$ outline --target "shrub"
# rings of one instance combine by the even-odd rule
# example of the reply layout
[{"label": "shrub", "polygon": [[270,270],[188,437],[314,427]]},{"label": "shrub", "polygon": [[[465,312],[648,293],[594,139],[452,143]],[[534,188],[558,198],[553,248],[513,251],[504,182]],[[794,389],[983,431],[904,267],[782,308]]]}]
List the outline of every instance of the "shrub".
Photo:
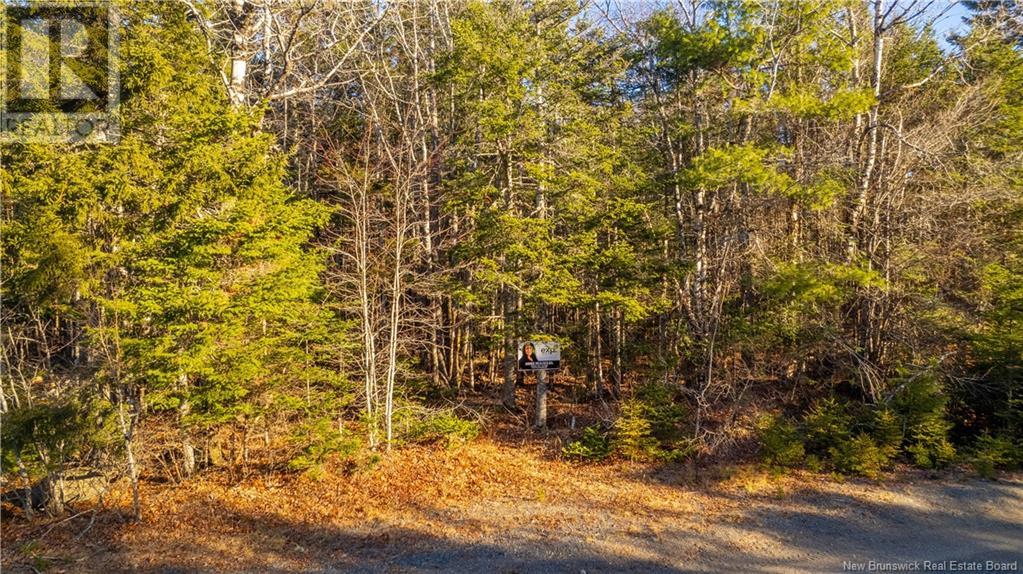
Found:
[{"label": "shrub", "polygon": [[805,455],[805,449],[802,436],[794,424],[780,416],[774,415],[766,415],[758,421],[757,427],[765,461],[778,466],[793,466],[803,462]]},{"label": "shrub", "polygon": [[1017,463],[1016,445],[1008,437],[1000,436],[995,436],[985,433],[978,438],[974,446],[970,462],[976,472],[984,478],[993,478],[997,469],[1014,468]]},{"label": "shrub", "polygon": [[821,472],[825,469],[825,465],[823,461],[816,455],[811,454],[806,456],[805,460],[805,464],[807,469],[813,472]]},{"label": "shrub", "polygon": [[835,467],[839,471],[858,475],[873,479],[879,478],[883,468],[887,467],[890,462],[890,457],[883,448],[878,445],[871,436],[865,433],[861,433],[849,440],[845,441],[829,450]]},{"label": "shrub", "polygon": [[943,419],[947,399],[940,383],[936,376],[928,372],[911,378],[897,379],[893,382],[896,386],[890,403],[891,409],[899,416],[908,435],[912,436],[918,428],[931,424],[935,420]]},{"label": "shrub", "polygon": [[631,460],[648,460],[658,455],[658,442],[652,433],[652,426],[650,421],[647,417],[647,409],[642,403],[636,400],[627,400],[622,403],[620,416],[616,422],[613,444],[615,452]]},{"label": "shrub", "polygon": [[32,480],[48,476],[56,480],[65,470],[101,453],[115,453],[121,445],[114,404],[100,398],[70,398],[66,400],[40,400],[33,404],[12,408],[4,413],[0,430],[1,462],[4,472],[20,464]]},{"label": "shrub", "polygon": [[922,468],[933,469],[943,468],[955,460],[956,452],[954,447],[947,438],[948,429],[952,426],[942,419],[932,419],[920,424],[913,430],[912,443],[906,451],[911,455],[914,464]]},{"label": "shrub", "polygon": [[848,413],[845,405],[832,397],[817,401],[804,418],[805,433],[809,449],[818,454],[825,454],[830,453],[831,449],[844,444],[849,438],[852,431],[853,419]]},{"label": "shrub", "polygon": [[404,440],[417,443],[430,443],[444,440],[449,447],[455,444],[468,442],[478,437],[481,431],[481,427],[478,421],[470,420],[459,417],[453,409],[440,409],[436,410],[425,410],[421,415],[410,422]]},{"label": "shrub", "polygon": [[690,439],[681,439],[671,443],[668,447],[659,448],[655,454],[658,459],[664,462],[671,463],[677,463],[684,462],[697,451],[698,445],[697,441]]},{"label": "shrub", "polygon": [[634,397],[643,405],[645,418],[650,422],[651,434],[660,441],[671,442],[678,440],[682,437],[684,426],[688,418],[688,410],[680,398],[676,389],[658,382],[648,382],[638,387]]},{"label": "shrub", "polygon": [[563,449],[563,454],[567,457],[578,460],[598,461],[607,458],[611,452],[611,445],[606,433],[602,432],[600,428],[595,426],[591,426],[584,429],[582,437],[577,441],[573,441]]},{"label": "shrub", "polygon": [[311,477],[317,479],[322,478],[325,473],[324,465],[331,455],[339,455],[346,458],[354,455],[361,447],[361,442],[354,436],[345,437],[329,418],[320,418],[308,421],[298,427],[292,434],[290,439],[293,444],[302,445],[301,453],[291,458],[288,462],[288,469],[295,471],[302,471]]},{"label": "shrub", "polygon": [[953,426],[945,420],[945,407],[947,399],[939,379],[931,370],[912,377],[896,380],[897,386],[891,402],[892,410],[898,414],[908,439],[907,453],[911,456],[913,463],[922,468],[941,468],[952,462],[956,455],[955,449],[948,439],[948,432]]},{"label": "shrub", "polygon": [[883,408],[872,412],[871,434],[878,446],[889,459],[895,458],[900,452],[903,440],[902,424],[897,414],[889,409]]},{"label": "shrub", "polygon": [[896,389],[892,402],[892,407],[899,415],[905,419],[907,426],[914,427],[933,417],[933,415],[943,409],[945,400],[936,384],[931,378],[928,377],[902,382]]}]

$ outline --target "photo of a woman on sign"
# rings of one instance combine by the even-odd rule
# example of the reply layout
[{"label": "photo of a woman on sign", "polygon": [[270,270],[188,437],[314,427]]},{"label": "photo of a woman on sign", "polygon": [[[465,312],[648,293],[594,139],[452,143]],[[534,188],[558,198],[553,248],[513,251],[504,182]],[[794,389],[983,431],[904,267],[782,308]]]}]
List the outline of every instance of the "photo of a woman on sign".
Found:
[{"label": "photo of a woman on sign", "polygon": [[537,361],[535,348],[531,342],[526,342],[522,349],[521,355],[519,359],[518,368],[520,371],[525,370],[530,370],[534,369],[533,363]]}]

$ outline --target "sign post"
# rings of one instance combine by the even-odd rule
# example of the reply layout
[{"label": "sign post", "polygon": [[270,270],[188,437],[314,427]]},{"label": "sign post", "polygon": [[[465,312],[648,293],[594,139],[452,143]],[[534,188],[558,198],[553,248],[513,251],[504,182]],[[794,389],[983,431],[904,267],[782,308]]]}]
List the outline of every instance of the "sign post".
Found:
[{"label": "sign post", "polygon": [[536,401],[536,424],[537,428],[542,429],[546,428],[547,410],[547,394],[546,371],[540,370],[536,372],[537,378]]},{"label": "sign post", "polygon": [[518,360],[518,368],[521,374],[528,372],[535,372],[537,377],[536,404],[536,427],[541,428],[546,428],[547,410],[547,372],[560,368],[560,344],[553,341],[526,341],[519,345]]}]

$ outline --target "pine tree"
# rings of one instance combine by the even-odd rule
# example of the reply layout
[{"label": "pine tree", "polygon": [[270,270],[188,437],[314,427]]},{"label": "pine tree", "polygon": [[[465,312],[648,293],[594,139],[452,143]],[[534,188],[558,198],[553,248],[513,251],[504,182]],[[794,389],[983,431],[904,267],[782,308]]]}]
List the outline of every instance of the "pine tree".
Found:
[{"label": "pine tree", "polygon": [[[336,419],[350,398],[338,358],[345,328],[321,307],[324,258],[310,244],[316,229],[328,220],[328,208],[295,196],[285,187],[285,157],[274,149],[273,137],[259,132],[260,112],[232,107],[206,55],[206,47],[179,5],[145,3],[128,6],[122,41],[123,139],[115,145],[77,146],[14,145],[3,150],[6,208],[4,286],[5,307],[14,315],[6,334],[22,367],[33,366],[13,398],[17,409],[52,403],[55,408],[117,408],[122,420],[123,448],[130,452],[136,419],[145,411],[173,413],[185,443],[184,468],[193,466],[191,448],[220,428],[234,428],[244,454],[250,431],[267,430],[279,418]],[[33,334],[51,339],[53,349],[42,350],[25,339]],[[10,455],[29,463],[21,451]]]},{"label": "pine tree", "polygon": [[970,79],[983,86],[994,105],[992,113],[971,134],[972,153],[964,170],[991,192],[992,200],[983,205],[986,243],[983,256],[975,259],[980,285],[979,323],[973,330],[973,352],[976,362],[972,367],[985,384],[959,386],[956,394],[960,418],[977,418],[974,424],[982,430],[1018,437],[1023,426],[1023,289],[1023,233],[1023,141],[1023,56],[1018,43],[1019,35],[1010,33],[1009,13],[1020,8],[1018,4],[977,2],[969,4],[974,13],[972,32],[959,40],[966,54]]}]

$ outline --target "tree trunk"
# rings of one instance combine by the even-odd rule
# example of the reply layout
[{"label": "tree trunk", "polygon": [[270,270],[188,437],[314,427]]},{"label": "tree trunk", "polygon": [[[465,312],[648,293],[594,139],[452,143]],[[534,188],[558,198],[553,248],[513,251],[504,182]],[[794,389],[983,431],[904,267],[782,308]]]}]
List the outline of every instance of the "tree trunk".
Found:
[{"label": "tree trunk", "polygon": [[249,41],[247,36],[248,28],[251,23],[251,7],[247,5],[246,0],[233,0],[228,14],[233,27],[230,46],[231,58],[230,80],[228,88],[231,103],[236,107],[244,105],[247,101],[246,85],[248,68],[249,49],[247,45]]},{"label": "tree trunk", "polygon": [[474,351],[474,347],[471,336],[467,334],[465,338],[466,352],[466,359],[465,361],[468,373],[469,389],[475,392]]},{"label": "tree trunk", "polygon": [[503,344],[504,355],[503,368],[504,379],[502,393],[502,402],[507,409],[514,409],[516,405],[515,389],[516,383],[516,372],[517,346],[514,334],[515,295],[511,287],[505,286],[503,295],[504,311],[504,321]]},{"label": "tree trunk", "polygon": [[46,512],[52,516],[58,516],[64,513],[64,507],[63,494],[60,487],[61,478],[58,473],[49,473],[43,480],[40,485],[41,491],[41,496]]},{"label": "tree trunk", "polygon": [[613,339],[611,372],[612,382],[612,391],[616,399],[621,398],[621,393],[623,373],[623,347],[624,343],[623,322],[623,313],[619,308],[613,308],[611,314]]},{"label": "tree trunk", "polygon": [[124,443],[125,451],[126,463],[128,467],[130,483],[132,492],[132,501],[133,519],[137,521],[141,520],[141,514],[140,497],[138,481],[138,471],[133,449],[133,444],[134,424],[135,418],[130,414],[126,416],[123,396],[118,408],[118,418]]},{"label": "tree trunk", "polygon": [[542,370],[536,372],[536,427],[539,429],[545,429],[547,424],[547,372]]},{"label": "tree trunk", "polygon": [[25,481],[26,489],[26,493],[22,500],[23,511],[26,518],[31,518],[34,514],[32,499],[31,485],[28,473],[21,458],[20,454],[16,455],[16,460],[19,476]]},{"label": "tree trunk", "polygon": [[848,235],[847,256],[850,261],[854,261],[861,249],[863,240],[861,226],[862,218],[867,205],[868,195],[878,156],[879,128],[879,110],[881,91],[884,33],[883,17],[884,4],[883,0],[874,0],[873,47],[873,65],[871,85],[874,96],[874,102],[869,111],[867,130],[868,149],[865,157],[858,187],[851,206]]},{"label": "tree trunk", "polygon": [[372,296],[369,276],[371,264],[369,260],[369,204],[367,196],[368,191],[364,182],[355,189],[358,196],[353,200],[354,222],[355,260],[360,308],[359,310],[362,335],[365,403],[365,411],[369,426],[369,445],[372,449],[376,446],[375,419],[377,382],[376,363],[376,342],[372,304]]},{"label": "tree trunk", "polygon": [[594,317],[595,324],[594,326],[595,348],[595,374],[597,398],[601,399],[604,391],[605,383],[602,359],[602,339],[601,312],[599,303],[595,304]]},{"label": "tree trunk", "polygon": [[189,440],[186,439],[182,441],[182,472],[183,478],[187,478],[193,476],[196,470],[196,466],[195,449]]},{"label": "tree trunk", "polygon": [[404,251],[408,196],[399,184],[395,189],[395,219],[396,231],[391,292],[391,302],[388,347],[388,360],[386,376],[385,411],[386,439],[387,449],[391,450],[393,438],[393,423],[394,397],[397,371],[399,324],[401,320],[401,302],[403,298]]}]

